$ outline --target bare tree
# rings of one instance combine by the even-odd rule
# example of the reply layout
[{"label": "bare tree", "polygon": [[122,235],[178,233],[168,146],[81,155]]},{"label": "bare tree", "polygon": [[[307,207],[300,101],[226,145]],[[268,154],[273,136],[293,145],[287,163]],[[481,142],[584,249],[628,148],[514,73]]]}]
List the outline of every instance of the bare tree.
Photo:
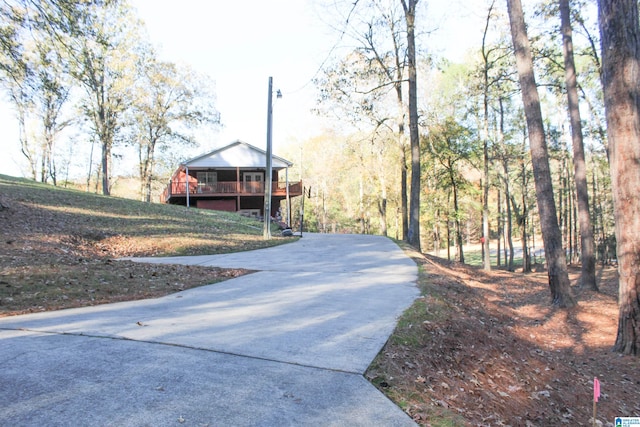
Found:
[{"label": "bare tree", "polygon": [[[369,0],[350,3],[348,22],[350,26],[357,27],[353,22],[356,17],[363,19],[352,36],[359,44],[335,69],[325,69],[325,78],[315,80],[320,88],[323,101],[330,100],[349,110],[343,111],[352,122],[358,124],[364,119],[377,130],[372,131],[373,136],[382,128],[392,129],[395,134],[395,139],[384,138],[385,145],[396,140],[400,160],[398,164],[400,168],[400,210],[402,218],[402,238],[407,240],[409,227],[408,204],[407,160],[409,147],[406,135],[407,106],[405,102],[406,97],[408,41],[404,36],[406,32],[406,14],[397,1]],[[380,216],[386,218],[387,214],[386,191],[383,184],[378,205]],[[354,13],[357,6],[361,9],[359,13]],[[394,104],[396,109],[387,107]],[[384,181],[384,177],[380,176],[380,182]],[[334,115],[335,109],[329,108]],[[325,110],[328,104],[324,103]]]},{"label": "bare tree", "polygon": [[[392,8],[388,13],[383,10],[382,6],[378,4],[377,6],[386,24],[386,28],[389,32],[390,39],[392,43],[391,55],[380,54],[380,53],[372,37],[368,35],[365,38],[368,47],[375,56],[375,61],[386,76],[389,82],[391,82],[396,96],[397,110],[397,135],[402,159],[400,164],[401,170],[401,201],[402,223],[402,239],[407,239],[409,226],[408,213],[407,186],[407,151],[405,130],[406,114],[406,107],[404,102],[403,87],[407,53],[404,49],[404,45],[400,39],[400,33],[397,28],[401,25]],[[390,64],[386,62],[392,60]]]},{"label": "bare tree", "polygon": [[208,88],[213,86],[212,82],[204,76],[200,76],[188,67],[179,67],[172,63],[155,61],[150,51],[149,56],[141,68],[142,75],[135,86],[132,110],[132,126],[133,138],[136,142],[139,156],[139,169],[142,199],[151,203],[152,184],[154,179],[157,153],[171,144],[196,144],[189,130],[203,124],[218,125],[220,116],[212,104],[215,98]]},{"label": "bare tree", "polygon": [[618,330],[614,350],[626,354],[640,355],[640,166],[640,32],[637,0],[598,0],[603,71],[602,75],[608,135],[610,166],[613,194],[619,279],[619,315]]},{"label": "bare tree", "polygon": [[577,82],[573,51],[572,30],[570,19],[570,9],[569,0],[560,0],[561,29],[563,41],[563,46],[566,87],[572,135],[573,155],[575,175],[575,183],[577,195],[581,242],[581,273],[580,284],[582,288],[597,291],[595,268],[594,242],[589,210],[589,203],[587,177],[579,102],[577,86]]},{"label": "bare tree", "polygon": [[547,266],[549,283],[553,304],[562,307],[571,307],[575,305],[575,301],[571,291],[564,251],[562,247],[562,237],[558,223],[550,170],[548,152],[539,97],[533,70],[533,61],[520,0],[507,0],[511,30],[528,131],[535,185]]}]

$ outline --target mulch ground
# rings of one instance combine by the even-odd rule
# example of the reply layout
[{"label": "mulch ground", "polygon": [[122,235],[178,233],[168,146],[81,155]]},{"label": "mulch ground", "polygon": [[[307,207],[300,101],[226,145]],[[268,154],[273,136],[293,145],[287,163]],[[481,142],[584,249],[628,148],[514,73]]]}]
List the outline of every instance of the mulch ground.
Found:
[{"label": "mulch ground", "polygon": [[[516,426],[593,426],[593,381],[596,376],[601,384],[601,396],[597,406],[597,425],[613,426],[615,416],[640,416],[640,358],[620,355],[611,351],[617,332],[617,273],[613,267],[600,268],[598,272],[599,293],[574,291],[579,300],[578,306],[568,310],[551,307],[546,272],[525,274],[496,270],[490,272],[429,256],[414,257],[425,270],[427,292],[416,307],[424,312],[419,323],[399,326],[398,335],[412,337],[407,340],[391,339],[368,374],[375,384],[396,401],[421,425]],[[570,275],[574,284],[578,279],[579,269],[572,267]],[[444,418],[451,424],[442,424]]]}]

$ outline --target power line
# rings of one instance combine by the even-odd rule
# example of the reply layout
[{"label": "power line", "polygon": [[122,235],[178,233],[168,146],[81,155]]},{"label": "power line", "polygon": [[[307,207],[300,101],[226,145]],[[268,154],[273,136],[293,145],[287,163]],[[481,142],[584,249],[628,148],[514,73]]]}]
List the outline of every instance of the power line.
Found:
[{"label": "power line", "polygon": [[313,81],[322,70],[326,64],[332,56],[335,50],[339,47],[341,42],[345,35],[349,26],[351,18],[360,0],[355,0],[350,11],[349,12],[346,20],[338,38],[329,51],[320,65],[315,72],[302,86],[295,90],[291,91],[284,92],[284,94],[289,95],[297,93],[305,89],[308,85],[312,83]]}]

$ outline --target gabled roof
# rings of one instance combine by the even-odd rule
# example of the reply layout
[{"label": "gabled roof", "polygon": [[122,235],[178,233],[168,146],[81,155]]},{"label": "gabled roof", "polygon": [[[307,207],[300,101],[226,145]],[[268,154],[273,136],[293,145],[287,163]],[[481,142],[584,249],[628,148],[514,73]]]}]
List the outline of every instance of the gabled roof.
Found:
[{"label": "gabled roof", "polygon": [[[236,141],[230,144],[186,161],[180,165],[192,168],[214,168],[237,167],[246,167],[265,168],[267,156],[265,151],[247,143],[240,141]],[[272,168],[275,170],[291,167],[293,163],[272,154]]]}]

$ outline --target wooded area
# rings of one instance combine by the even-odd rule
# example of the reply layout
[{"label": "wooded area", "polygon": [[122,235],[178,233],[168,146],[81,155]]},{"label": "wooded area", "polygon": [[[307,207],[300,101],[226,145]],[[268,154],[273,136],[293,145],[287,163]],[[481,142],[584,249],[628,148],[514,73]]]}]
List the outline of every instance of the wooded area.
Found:
[{"label": "wooded area", "polygon": [[[640,354],[640,292],[639,154],[638,121],[638,7],[636,1],[550,0],[526,2],[524,12],[519,0],[486,0],[484,32],[476,47],[459,63],[444,59],[425,41],[430,30],[428,2],[415,0],[360,0],[342,5],[327,1],[323,7],[341,33],[340,42],[349,52],[328,58],[314,81],[318,91],[317,114],[334,119],[335,127],[282,154],[294,160],[302,155],[299,172],[308,191],[304,215],[306,231],[374,233],[406,240],[417,248],[465,263],[465,249],[474,244],[481,248],[485,271],[497,266],[528,272],[544,247],[552,302],[562,308],[576,304],[566,272],[568,264],[582,264],[580,286],[596,292],[595,265],[618,262],[621,275],[621,311],[617,351]],[[176,157],[177,145],[193,143],[195,128],[219,125],[211,81],[188,68],[160,60],[144,34],[144,25],[125,1],[6,0],[1,3],[0,54],[1,81],[20,122],[20,145],[33,179],[60,185],[74,155],[56,150],[60,138],[72,138],[101,152],[97,171],[92,158],[86,159],[86,190],[111,194],[112,147],[117,144],[134,144],[139,155],[140,198],[154,200],[153,182],[164,181]],[[299,212],[302,200],[296,200],[293,212]]]},{"label": "wooded area", "polygon": [[[193,130],[200,125],[217,125],[219,121],[211,80],[189,68],[160,60],[151,43],[144,35],[144,25],[126,2],[105,0],[81,2],[71,0],[23,1],[2,1],[0,10],[1,26],[0,30],[2,83],[16,114],[20,129],[19,143],[32,179],[57,185],[67,179],[71,161],[75,155],[73,143],[69,152],[61,152],[57,145],[63,138],[78,141],[76,145],[91,146],[90,157],[82,161],[86,168],[86,190],[109,195],[113,184],[111,174],[114,157],[111,152],[115,145],[131,145],[137,148],[141,198],[151,202],[151,183],[158,180],[158,152],[170,146],[174,150],[181,144],[194,144]],[[100,152],[96,171],[94,161],[94,149]],[[175,167],[171,164],[164,169]]]}]

